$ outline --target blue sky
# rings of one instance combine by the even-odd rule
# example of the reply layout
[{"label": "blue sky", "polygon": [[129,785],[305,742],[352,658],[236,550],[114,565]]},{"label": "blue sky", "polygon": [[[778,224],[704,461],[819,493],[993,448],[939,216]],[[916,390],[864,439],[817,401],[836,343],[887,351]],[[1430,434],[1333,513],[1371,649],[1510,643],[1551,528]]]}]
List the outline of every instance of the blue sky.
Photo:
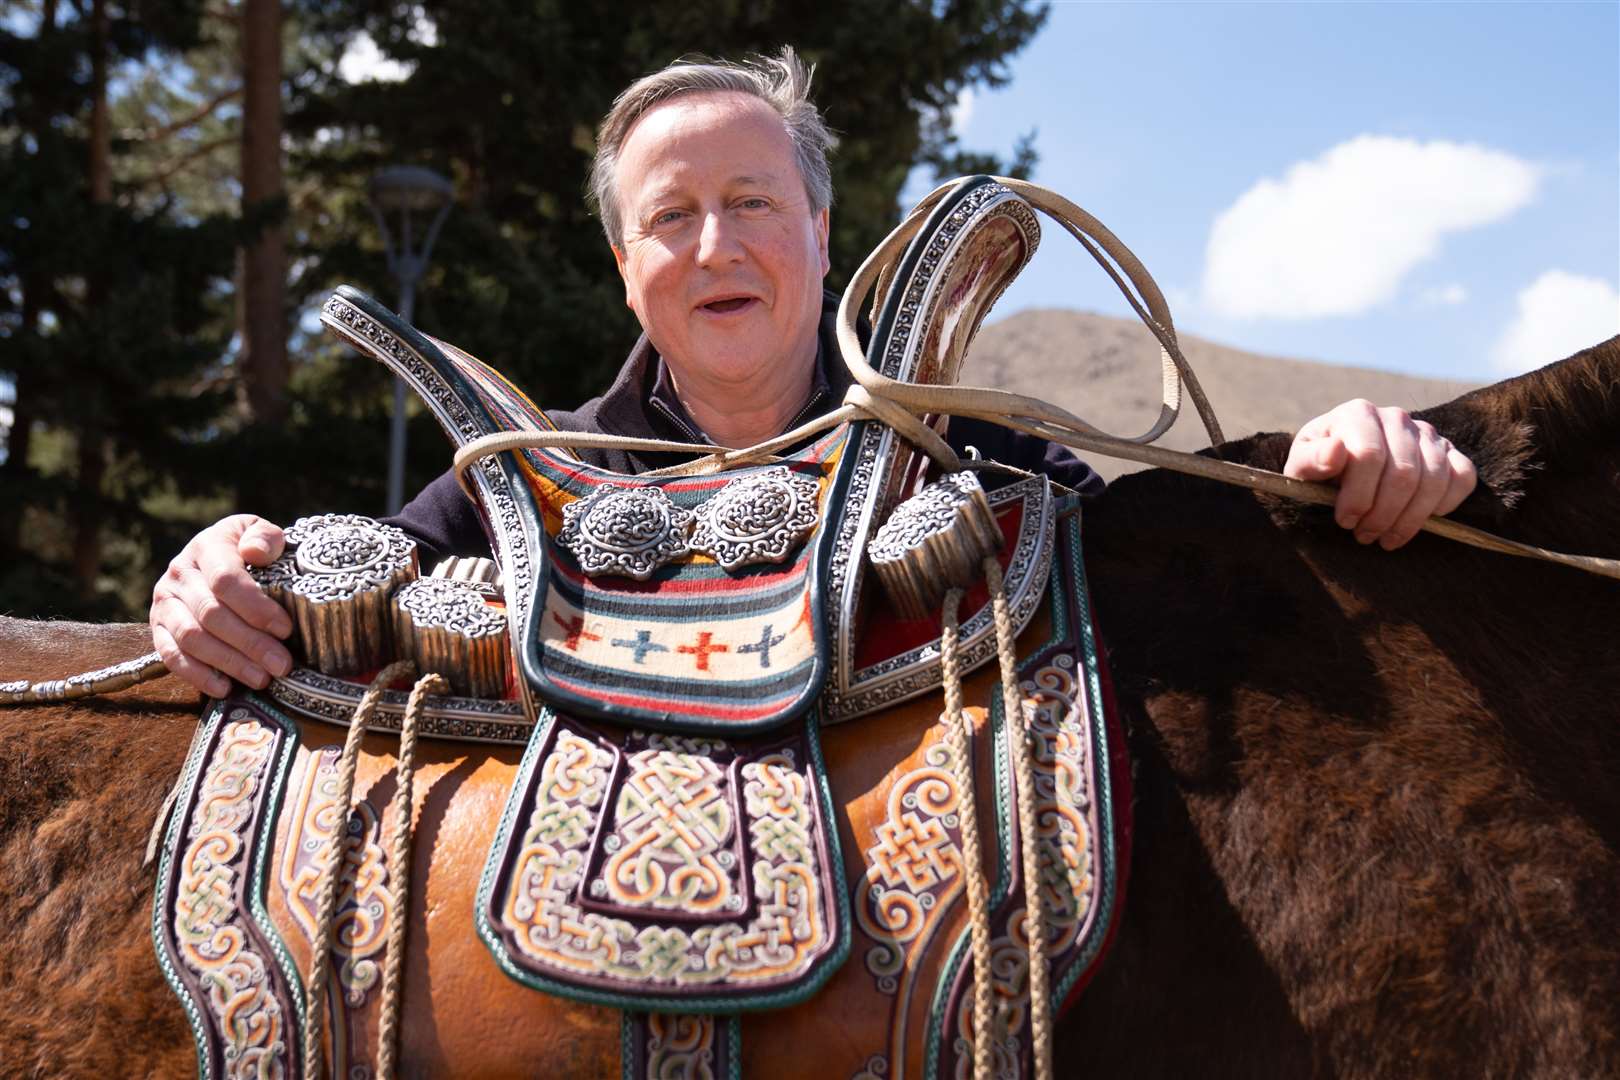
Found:
[{"label": "blue sky", "polygon": [[[1320,4],[1054,3],[1046,29],[1010,63],[1011,85],[964,96],[955,115],[965,146],[1007,152],[1018,132],[1038,128],[1038,180],[1100,217],[1144,262],[1169,296],[1179,329],[1253,351],[1483,381],[1547,362],[1620,330],[1620,3],[1397,3]],[[1125,315],[1130,311],[1079,247],[1054,225],[1044,231],[1042,252],[997,307],[997,317],[1030,307],[1076,308]]]}]

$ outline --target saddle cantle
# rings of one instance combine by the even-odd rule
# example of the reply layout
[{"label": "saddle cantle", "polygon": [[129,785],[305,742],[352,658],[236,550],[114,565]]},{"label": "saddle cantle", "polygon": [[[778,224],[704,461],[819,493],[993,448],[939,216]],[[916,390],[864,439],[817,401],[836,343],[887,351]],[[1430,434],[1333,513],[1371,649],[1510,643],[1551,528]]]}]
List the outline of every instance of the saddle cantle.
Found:
[{"label": "saddle cantle", "polygon": [[[1078,502],[1044,480],[981,471],[996,529],[1034,763],[1036,817],[1024,822],[1013,804],[1015,750],[996,686],[990,597],[982,582],[965,595],[959,640],[973,792],[963,789],[936,698],[942,677],[939,619],[901,619],[867,577],[866,549],[893,509],[922,486],[929,465],[884,425],[863,419],[832,429],[775,463],[704,477],[620,477],[552,448],[503,451],[466,473],[504,578],[517,702],[492,713],[466,698],[423,734],[523,743],[523,757],[492,747],[484,767],[462,774],[463,742],[428,754],[447,781],[429,891],[466,888],[430,909],[429,926],[473,908],[477,933],[498,968],[522,985],[626,1010],[619,1053],[628,1075],[665,1075],[675,1064],[731,1075],[776,1045],[817,1045],[817,1072],[892,1077],[960,1073],[974,1036],[961,823],[973,814],[985,839],[998,1071],[1015,1071],[1031,1047],[1020,844],[1033,828],[1039,857],[1053,1011],[1081,985],[1102,951],[1119,909],[1128,823],[1114,808],[1127,779],[1086,601]],[[296,972],[308,966],[308,848],[343,820],[327,789],[336,751],[318,731],[345,699],[344,680],[307,674],[278,682],[268,696],[306,719],[293,721],[260,695],[244,695],[213,714],[188,763],[188,783],[171,821],[153,932],[198,1032],[206,1073],[246,1071],[239,1007],[253,1006],[253,1023],[298,1027],[304,1007]],[[868,358],[898,380],[952,382],[977,324],[1039,242],[1032,210],[1003,186],[983,178],[958,188],[932,212],[881,299]],[[492,368],[415,330],[360,293],[341,288],[322,311],[327,326],[407,379],[459,447],[492,432],[550,430],[546,416]],[[374,945],[395,913],[368,900],[391,872],[384,826],[360,806],[346,821],[353,840],[339,917],[356,921],[333,972],[344,992],[328,995],[332,1060],[364,1067],[363,1045],[377,1026]],[[236,941],[257,960],[264,1000],[237,1006],[186,957],[200,910],[215,941]],[[363,755],[361,777],[380,777],[389,758]],[[506,1001],[516,984],[501,978],[483,1007]],[[197,910],[193,897],[205,883],[220,902]],[[455,978],[477,977],[462,953]],[[300,1065],[284,1042],[275,1062]]]}]

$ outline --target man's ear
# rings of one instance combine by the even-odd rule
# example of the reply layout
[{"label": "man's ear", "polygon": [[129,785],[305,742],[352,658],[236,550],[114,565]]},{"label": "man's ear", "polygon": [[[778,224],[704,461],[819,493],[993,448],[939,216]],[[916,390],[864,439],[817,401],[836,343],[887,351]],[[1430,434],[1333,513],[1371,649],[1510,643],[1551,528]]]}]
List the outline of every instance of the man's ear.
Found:
[{"label": "man's ear", "polygon": [[821,276],[824,277],[830,272],[829,246],[830,224],[830,211],[827,207],[818,212],[816,226],[818,237],[818,244],[821,269]]},{"label": "man's ear", "polygon": [[626,286],[625,302],[627,307],[633,307],[629,293],[629,284],[626,276],[625,255],[623,248],[618,245],[609,245],[613,254],[617,270]]}]

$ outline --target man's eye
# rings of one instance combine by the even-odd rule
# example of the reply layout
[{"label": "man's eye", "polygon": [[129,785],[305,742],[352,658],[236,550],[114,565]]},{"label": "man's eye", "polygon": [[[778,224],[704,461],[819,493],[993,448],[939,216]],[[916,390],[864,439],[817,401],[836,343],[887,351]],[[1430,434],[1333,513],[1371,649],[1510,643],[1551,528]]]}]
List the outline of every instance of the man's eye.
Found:
[{"label": "man's eye", "polygon": [[654,216],[651,223],[655,226],[660,226],[669,224],[679,219],[681,215],[681,211],[675,210],[668,210],[660,213]]},{"label": "man's eye", "polygon": [[771,205],[768,199],[761,197],[749,197],[739,200],[738,206],[743,209],[766,209]]}]

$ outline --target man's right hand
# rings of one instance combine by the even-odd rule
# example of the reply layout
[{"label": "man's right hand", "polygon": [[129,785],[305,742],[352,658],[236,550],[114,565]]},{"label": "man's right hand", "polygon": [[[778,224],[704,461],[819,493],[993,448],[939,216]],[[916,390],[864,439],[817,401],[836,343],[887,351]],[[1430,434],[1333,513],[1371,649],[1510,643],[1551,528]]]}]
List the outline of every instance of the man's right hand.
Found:
[{"label": "man's right hand", "polygon": [[288,612],[262,592],[245,567],[266,565],[280,555],[285,544],[281,527],[256,516],[243,514],[225,518],[196,535],[174,559],[155,586],[149,618],[154,645],[169,670],[208,696],[223,697],[230,691],[229,677],[259,690],[268,685],[271,675],[286,675],[291,669],[292,657],[279,640],[293,631]]}]

